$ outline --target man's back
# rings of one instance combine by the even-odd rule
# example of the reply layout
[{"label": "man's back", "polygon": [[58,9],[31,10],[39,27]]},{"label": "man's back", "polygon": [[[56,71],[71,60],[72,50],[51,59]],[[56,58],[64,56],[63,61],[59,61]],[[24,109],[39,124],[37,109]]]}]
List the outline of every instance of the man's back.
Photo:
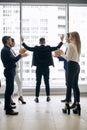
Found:
[{"label": "man's back", "polygon": [[40,46],[36,46],[35,49],[33,57],[33,65],[38,66],[42,66],[40,65],[45,66],[53,65],[53,61],[51,51],[50,46],[46,46],[42,45]]},{"label": "man's back", "polygon": [[[42,66],[40,65],[47,66],[53,65],[54,66],[53,60],[51,52],[56,50],[61,47],[63,43],[61,42],[56,46],[55,47],[45,46],[45,42],[46,44],[45,39],[46,38],[40,38],[39,42],[40,46],[30,47],[25,44],[26,43],[21,43],[23,44],[22,45],[25,49],[33,52],[33,56],[32,65],[37,66]],[[22,38],[22,42],[23,42],[24,38],[23,40]]]}]

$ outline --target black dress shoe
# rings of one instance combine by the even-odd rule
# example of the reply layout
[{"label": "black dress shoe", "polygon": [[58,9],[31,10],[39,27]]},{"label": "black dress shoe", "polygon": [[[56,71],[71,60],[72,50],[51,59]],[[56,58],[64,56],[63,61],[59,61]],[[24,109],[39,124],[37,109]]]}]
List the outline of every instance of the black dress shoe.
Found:
[{"label": "black dress shoe", "polygon": [[13,110],[9,110],[11,111],[6,111],[6,115],[18,115],[18,112],[14,112]]},{"label": "black dress shoe", "polygon": [[51,99],[48,95],[47,100],[48,103]]},{"label": "black dress shoe", "polygon": [[60,101],[62,102],[66,102],[66,99],[62,100]]},{"label": "black dress shoe", "polygon": [[17,107],[15,106],[11,106],[11,109],[15,109]]},{"label": "black dress shoe", "polygon": [[37,103],[39,103],[39,99],[36,97],[34,101]]},{"label": "black dress shoe", "polygon": [[9,103],[12,105],[16,105],[16,103],[14,102]]},{"label": "black dress shoe", "polygon": [[[60,101],[62,102],[66,102],[66,99],[62,100]],[[71,101],[72,100],[68,101],[71,102]]]},{"label": "black dress shoe", "polygon": [[[15,106],[10,106],[10,109],[15,109],[17,107]],[[6,110],[5,106],[4,109],[5,110]]]}]

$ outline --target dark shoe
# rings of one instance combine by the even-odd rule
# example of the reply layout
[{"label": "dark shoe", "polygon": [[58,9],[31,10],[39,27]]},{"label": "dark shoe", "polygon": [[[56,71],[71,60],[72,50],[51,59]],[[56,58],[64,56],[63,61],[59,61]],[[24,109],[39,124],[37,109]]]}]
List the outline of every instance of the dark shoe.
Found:
[{"label": "dark shoe", "polygon": [[73,109],[73,113],[76,114],[78,114],[80,117],[81,113],[81,108],[80,104],[76,104],[75,108]]},{"label": "dark shoe", "polygon": [[62,100],[60,101],[62,102],[66,102],[66,99]]},{"label": "dark shoe", "polygon": [[34,101],[37,103],[39,103],[39,99],[36,97]]},{"label": "dark shoe", "polygon": [[10,103],[12,105],[16,105],[16,104],[13,100],[11,96]]},{"label": "dark shoe", "polygon": [[15,109],[17,107],[15,106],[11,106],[11,109]]},{"label": "dark shoe", "polygon": [[19,97],[18,100],[19,101],[23,104],[27,104],[26,103],[23,99],[23,97]]},{"label": "dark shoe", "polygon": [[16,103],[14,102],[9,103],[12,105],[16,105]]},{"label": "dark shoe", "polygon": [[6,115],[18,115],[18,112],[14,112],[13,110],[9,110],[11,111],[6,111]]},{"label": "dark shoe", "polygon": [[71,109],[75,108],[76,104],[75,102],[70,106],[70,110]]},{"label": "dark shoe", "polygon": [[[66,102],[66,99],[62,100],[60,101],[62,102]],[[68,101],[71,102],[71,101],[72,100]]]},{"label": "dark shoe", "polygon": [[70,108],[69,104],[66,103],[65,106],[66,107],[62,109],[62,112],[66,114],[67,112],[69,116],[70,114]]},{"label": "dark shoe", "polygon": [[[15,109],[17,107],[15,106],[10,106],[10,109]],[[6,108],[3,109],[6,110]]]},{"label": "dark shoe", "polygon": [[48,103],[51,99],[48,95],[47,100]]}]

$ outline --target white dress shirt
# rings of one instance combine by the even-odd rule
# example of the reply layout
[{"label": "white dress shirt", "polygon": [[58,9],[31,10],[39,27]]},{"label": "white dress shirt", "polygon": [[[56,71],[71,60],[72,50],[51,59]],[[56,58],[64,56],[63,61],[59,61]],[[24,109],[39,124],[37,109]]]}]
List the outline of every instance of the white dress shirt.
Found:
[{"label": "white dress shirt", "polygon": [[69,43],[68,48],[66,54],[63,54],[62,57],[66,59],[68,61],[80,62],[79,61],[79,56],[76,45],[72,43]]}]

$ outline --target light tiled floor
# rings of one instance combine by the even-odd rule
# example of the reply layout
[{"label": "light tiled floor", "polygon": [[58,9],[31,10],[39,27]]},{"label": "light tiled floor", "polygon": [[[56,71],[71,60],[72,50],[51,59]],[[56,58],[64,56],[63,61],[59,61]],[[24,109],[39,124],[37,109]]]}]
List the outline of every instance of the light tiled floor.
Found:
[{"label": "light tiled floor", "polygon": [[15,111],[19,111],[19,114],[16,116],[9,116],[5,115],[5,113],[3,109],[3,99],[0,99],[1,102],[0,107],[0,130],[87,130],[87,97],[81,97],[81,104],[82,112],[81,116],[75,115],[74,115],[71,110],[71,114],[70,115],[64,114],[62,112],[62,108],[64,107],[64,103],[62,103],[59,101],[65,97],[61,96],[51,96],[51,100],[48,104],[48,102],[46,102],[46,97],[44,96],[40,96],[39,100],[41,101],[39,103],[35,103],[34,100],[34,96],[25,96],[24,99],[25,99],[27,103],[26,105],[22,105],[22,104],[18,102],[17,97],[14,97],[14,99],[16,103],[17,107]]}]

